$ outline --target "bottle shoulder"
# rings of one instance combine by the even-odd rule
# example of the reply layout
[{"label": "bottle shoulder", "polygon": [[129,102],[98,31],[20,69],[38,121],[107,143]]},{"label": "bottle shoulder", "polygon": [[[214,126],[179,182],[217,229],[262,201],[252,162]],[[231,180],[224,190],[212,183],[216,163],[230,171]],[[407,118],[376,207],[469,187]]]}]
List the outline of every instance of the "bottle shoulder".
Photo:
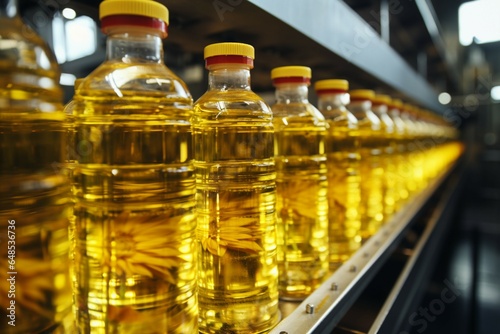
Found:
[{"label": "bottle shoulder", "polygon": [[358,119],[348,110],[344,107],[345,108],[332,108],[321,110],[322,113],[325,117],[330,129],[349,129],[353,130],[358,128]]},{"label": "bottle shoulder", "polygon": [[395,125],[394,122],[387,113],[377,113],[376,115],[379,119],[380,120],[381,128],[386,132],[390,133],[394,132]]},{"label": "bottle shoulder", "polygon": [[45,41],[34,31],[30,27],[23,23],[18,16],[13,18],[0,18],[0,40],[2,43],[2,47],[0,50],[1,67],[6,67],[8,64],[14,68],[21,68],[34,71],[45,71],[43,75],[56,79],[60,77],[60,72],[57,60]]},{"label": "bottle shoulder", "polygon": [[264,100],[251,90],[207,90],[194,104],[194,118],[203,118],[215,120],[230,119],[234,117],[257,117],[271,120],[272,116],[271,108],[264,102]]},{"label": "bottle shoulder", "polygon": [[360,129],[361,129],[373,131],[380,131],[382,127],[380,119],[370,110],[365,110],[361,111],[357,110],[359,111],[353,112],[353,116],[354,115],[358,121],[359,130]]},{"label": "bottle shoulder", "polygon": [[192,98],[184,82],[179,78],[163,64],[157,63],[147,63],[127,64],[109,61],[103,63],[84,79],[75,92],[74,99],[66,105],[65,111],[66,115],[72,115],[76,117],[90,118],[95,117],[94,121],[126,121],[134,119],[141,122],[156,119],[165,119],[188,123],[192,113]]},{"label": "bottle shoulder", "polygon": [[304,126],[321,128],[325,129],[327,124],[324,115],[315,107],[309,103],[277,103],[271,106],[275,126],[286,127],[297,127]]},{"label": "bottle shoulder", "polygon": [[54,55],[43,39],[38,35],[18,17],[12,18],[0,18],[0,60],[0,73],[10,84],[9,88],[1,89],[0,95],[10,98],[9,109],[4,112],[24,112],[33,113],[62,111],[63,92],[59,84],[60,70]]},{"label": "bottle shoulder", "polygon": [[146,100],[150,99],[175,100],[185,104],[192,104],[192,97],[185,83],[166,66],[162,63],[126,63],[114,61],[105,61],[90,74],[82,82],[75,93],[75,99],[97,100],[104,99],[137,99],[142,98]]}]

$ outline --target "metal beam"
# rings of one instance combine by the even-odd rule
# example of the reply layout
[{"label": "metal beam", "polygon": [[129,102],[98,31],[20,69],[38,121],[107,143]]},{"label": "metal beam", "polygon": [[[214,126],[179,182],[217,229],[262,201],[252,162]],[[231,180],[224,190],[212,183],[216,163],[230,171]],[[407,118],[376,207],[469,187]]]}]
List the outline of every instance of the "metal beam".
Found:
[{"label": "metal beam", "polygon": [[392,49],[364,20],[343,2],[339,0],[316,0],[313,5],[310,1],[296,0],[248,0],[250,2],[264,10],[303,34],[354,65],[422,106],[439,113],[444,111],[437,98],[437,92]]}]

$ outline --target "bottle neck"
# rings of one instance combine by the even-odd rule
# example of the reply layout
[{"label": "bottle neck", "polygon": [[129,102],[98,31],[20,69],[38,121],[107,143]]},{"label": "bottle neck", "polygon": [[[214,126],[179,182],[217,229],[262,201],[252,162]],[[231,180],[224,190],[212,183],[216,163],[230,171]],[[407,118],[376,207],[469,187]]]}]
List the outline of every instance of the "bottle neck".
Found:
[{"label": "bottle neck", "polygon": [[12,18],[17,16],[18,12],[18,1],[16,0],[0,0],[0,18]]},{"label": "bottle neck", "polygon": [[163,44],[159,35],[152,34],[141,32],[116,32],[108,36],[107,43],[107,60],[114,60],[127,63],[135,63],[139,62],[148,63],[163,63]]},{"label": "bottle neck", "polygon": [[298,84],[284,83],[286,84],[282,84],[276,85],[276,89],[275,94],[277,103],[285,104],[296,103],[308,103],[308,85],[304,83]]},{"label": "bottle neck", "polygon": [[388,111],[389,115],[392,117],[396,117],[400,118],[400,110],[397,108],[393,108],[391,107]]},{"label": "bottle neck", "polygon": [[372,111],[378,115],[388,114],[388,107],[385,105],[373,105],[372,107]]},{"label": "bottle neck", "polygon": [[217,64],[209,67],[209,80],[208,84],[209,86],[208,90],[250,90],[250,69],[248,66],[237,64]]},{"label": "bottle neck", "polygon": [[345,93],[334,93],[330,94],[318,94],[318,108],[323,111],[323,110],[344,109],[347,104],[349,104],[349,94]]},{"label": "bottle neck", "polygon": [[362,101],[355,100],[357,101],[352,101],[349,105],[349,110],[354,114],[366,114],[367,112],[371,112],[372,102],[368,100],[360,100]]}]

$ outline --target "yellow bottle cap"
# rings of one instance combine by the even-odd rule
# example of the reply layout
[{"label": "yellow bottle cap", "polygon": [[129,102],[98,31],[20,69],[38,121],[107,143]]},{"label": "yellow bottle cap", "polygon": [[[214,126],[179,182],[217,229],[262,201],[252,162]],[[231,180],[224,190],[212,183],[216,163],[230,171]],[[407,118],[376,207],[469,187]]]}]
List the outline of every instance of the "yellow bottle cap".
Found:
[{"label": "yellow bottle cap", "polygon": [[375,92],[373,90],[363,89],[359,89],[357,90],[353,90],[348,93],[350,93],[351,101],[354,100],[368,100],[372,101],[373,100],[375,96]]},{"label": "yellow bottle cap", "polygon": [[279,67],[272,69],[271,74],[271,79],[297,77],[310,79],[311,77],[311,70],[309,67],[303,66],[281,66],[283,67]]},{"label": "yellow bottle cap", "polygon": [[403,110],[409,113],[413,110],[413,106],[411,104],[407,103],[403,103],[402,110]]},{"label": "yellow bottle cap", "polygon": [[159,32],[161,37],[164,38],[167,36],[167,28],[169,21],[169,14],[168,10],[163,4],[150,0],[104,0],[100,5],[99,13],[101,21],[101,29],[104,33],[108,33],[114,27],[126,27],[130,26]]},{"label": "yellow bottle cap", "polygon": [[100,19],[108,16],[117,15],[136,15],[154,18],[164,21],[168,26],[169,20],[169,10],[162,4],[152,0],[105,0],[101,2],[99,9],[99,15]]},{"label": "yellow bottle cap", "polygon": [[324,91],[329,91],[333,92],[338,91],[342,91],[346,92],[349,88],[349,84],[347,80],[339,79],[327,79],[325,80],[320,80],[315,83],[314,87],[317,92]]},{"label": "yellow bottle cap", "polygon": [[399,99],[393,99],[391,105],[391,107],[398,109],[400,109],[401,110],[403,106],[403,101]]},{"label": "yellow bottle cap", "polygon": [[373,100],[373,104],[376,105],[384,105],[389,106],[391,103],[392,98],[388,95],[381,94],[377,94]]},{"label": "yellow bottle cap", "polygon": [[204,50],[205,66],[207,68],[212,65],[225,64],[238,64],[248,66],[249,68],[253,68],[254,53],[254,49],[252,45],[241,43],[228,42],[226,43],[217,43],[206,46]]},{"label": "yellow bottle cap", "polygon": [[253,46],[248,44],[240,43],[229,42],[227,43],[217,43],[208,45],[204,49],[204,59],[217,56],[240,56],[247,57],[251,59],[255,58]]}]

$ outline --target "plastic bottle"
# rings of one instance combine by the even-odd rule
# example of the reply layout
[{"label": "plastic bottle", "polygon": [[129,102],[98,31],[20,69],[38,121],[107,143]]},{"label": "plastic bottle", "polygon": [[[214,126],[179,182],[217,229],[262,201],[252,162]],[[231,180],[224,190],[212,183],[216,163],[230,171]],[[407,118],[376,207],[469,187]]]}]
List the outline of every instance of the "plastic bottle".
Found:
[{"label": "plastic bottle", "polygon": [[271,72],[271,78],[276,89],[276,103],[271,107],[273,112],[275,136],[275,159],[277,175],[277,183],[278,245],[279,289],[280,299],[295,300],[302,300],[319,286],[328,275],[328,186],[325,147],[326,125],[324,117],[308,100],[308,89],[311,77],[311,68],[302,66],[285,66],[274,68]]},{"label": "plastic bottle", "polygon": [[396,145],[394,158],[396,167],[396,182],[395,187],[398,192],[398,196],[399,200],[396,202],[395,211],[399,210],[406,202],[409,196],[409,192],[407,188],[407,182],[409,178],[411,169],[406,157],[406,133],[407,131],[405,123],[402,119],[400,109],[402,106],[402,101],[398,99],[392,99],[389,105],[388,115],[389,115],[394,123],[395,132],[395,139]]},{"label": "plastic bottle", "polygon": [[329,258],[330,270],[334,271],[354,253],[361,245],[362,238],[360,234],[361,222],[361,200],[359,167],[360,162],[358,120],[346,107],[350,100],[348,92],[348,81],[339,79],[318,80],[315,84],[315,88],[318,99],[318,107],[328,123],[325,149],[327,156],[329,215]]},{"label": "plastic bottle", "polygon": [[194,154],[197,188],[199,279],[200,333],[262,333],[269,330],[278,322],[278,278],[276,232],[276,175],[274,159],[274,134],[271,108],[251,90],[250,75],[254,59],[254,48],[248,44],[236,43],[218,43],[205,46],[204,55],[209,75],[209,86],[207,92],[195,103],[193,122]]},{"label": "plastic bottle", "polygon": [[421,151],[419,147],[419,130],[417,124],[415,123],[411,114],[412,106],[407,103],[403,103],[400,110],[401,112],[401,117],[405,124],[406,128],[406,158],[411,170],[408,178],[407,187],[410,194],[410,197],[416,194],[421,189],[422,167]]},{"label": "plastic bottle", "polygon": [[69,183],[62,167],[66,156],[64,118],[62,102],[63,96],[59,83],[60,72],[54,56],[43,40],[18,17],[17,0],[0,1],[0,244],[0,332],[4,334],[19,333],[38,333],[55,331],[71,310],[71,290],[68,263],[68,219],[70,207]]},{"label": "plastic bottle", "polygon": [[384,173],[381,162],[381,156],[384,144],[381,120],[372,112],[372,102],[375,96],[374,90],[359,89],[350,91],[351,101],[348,108],[358,120],[361,163],[360,162],[362,220],[360,233],[364,241],[377,232],[384,220],[384,216],[383,183]]},{"label": "plastic bottle", "polygon": [[402,178],[398,175],[395,155],[397,150],[395,127],[394,121],[392,119],[388,114],[388,107],[391,102],[391,98],[387,95],[377,94],[373,100],[372,110],[377,116],[380,119],[382,128],[382,143],[381,164],[384,172],[383,181],[384,209],[384,221],[387,221],[396,210],[396,204],[399,200],[399,194],[397,186],[397,182]]},{"label": "plastic bottle", "polygon": [[167,68],[163,61],[162,39],[167,35],[168,9],[158,2],[146,0],[104,0],[100,6],[101,29],[108,35],[106,60],[79,84],[71,104],[74,123],[76,157],[73,172],[74,215],[72,225],[75,314],[78,333],[197,333],[198,327],[196,290],[195,195],[195,182],[191,148],[192,138],[191,133],[192,99],[184,83]]},{"label": "plastic bottle", "polygon": [[432,164],[428,164],[433,160],[433,154],[438,145],[432,137],[430,132],[431,128],[431,125],[426,119],[422,108],[416,107],[412,107],[412,116],[417,127],[418,131],[418,147],[420,151],[421,161],[421,172],[420,183],[421,181],[420,189],[424,189],[427,187],[431,172],[427,167],[432,167]]}]

